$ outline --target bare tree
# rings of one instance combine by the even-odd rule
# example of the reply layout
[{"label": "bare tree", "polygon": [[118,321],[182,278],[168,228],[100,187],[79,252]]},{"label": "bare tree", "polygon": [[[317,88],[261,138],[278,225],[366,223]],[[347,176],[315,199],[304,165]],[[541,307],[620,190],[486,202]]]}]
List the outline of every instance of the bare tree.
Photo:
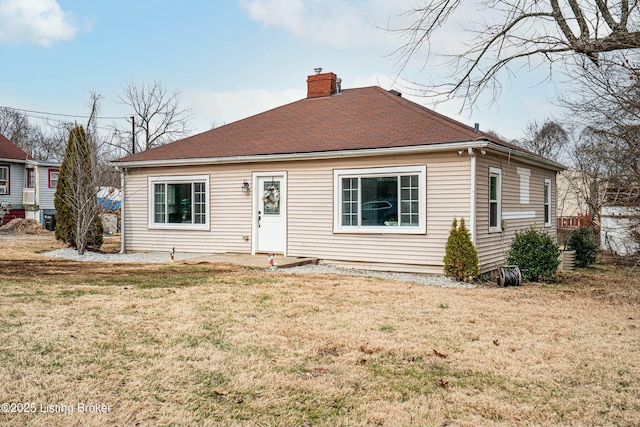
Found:
[{"label": "bare tree", "polygon": [[100,209],[97,199],[97,188],[98,178],[96,172],[97,157],[96,150],[96,122],[99,109],[100,95],[91,91],[89,104],[90,112],[87,123],[88,134],[83,126],[75,125],[69,129],[69,136],[65,151],[65,155],[60,168],[59,178],[54,201],[57,213],[56,230],[56,238],[63,241],[77,249],[79,255],[83,255],[87,247],[100,247],[102,243],[102,225],[99,216]]},{"label": "bare tree", "polygon": [[568,110],[573,120],[581,124],[587,130],[588,139],[597,142],[597,148],[586,151],[593,154],[591,162],[605,165],[607,178],[615,186],[629,186],[640,182],[640,118],[640,65],[633,65],[640,62],[640,52],[629,52],[624,55],[618,55],[618,60],[605,63],[598,67],[594,67],[586,63],[582,64],[579,85],[561,101]]},{"label": "bare tree", "polygon": [[[170,93],[162,83],[156,80],[153,84],[135,85],[131,82],[125,87],[124,92],[120,97],[122,103],[132,108],[135,125],[135,152],[145,150],[162,145],[172,141],[189,135],[191,131],[188,127],[188,123],[191,118],[191,110],[180,106],[181,99],[178,92]],[[114,124],[111,145],[120,149],[124,154],[132,154],[134,150],[132,142],[132,132],[131,125]]]},{"label": "bare tree", "polygon": [[5,107],[0,107],[0,133],[9,139],[30,155],[33,159],[59,161],[63,156],[67,130],[66,127],[58,125],[51,125],[44,130],[43,127],[31,124],[28,119],[27,115],[19,111]]},{"label": "bare tree", "polygon": [[[437,32],[442,31],[445,23],[465,11],[474,10],[483,16],[483,23],[464,22],[465,30],[459,30],[455,35],[463,37],[460,50],[449,56],[453,71],[444,83],[435,83],[427,87],[432,95],[460,96],[473,103],[482,91],[489,89],[494,91],[494,97],[499,92],[505,79],[513,77],[519,68],[532,68],[545,64],[549,66],[549,73],[556,62],[571,66],[576,57],[583,57],[593,64],[600,65],[608,52],[616,52],[640,47],[640,32],[637,25],[640,20],[640,7],[637,0],[593,1],[568,0],[562,3],[557,0],[528,1],[524,0],[476,0],[465,2],[458,0],[421,0],[418,7],[406,13],[413,22],[403,27],[391,30],[399,33],[403,39],[403,46],[396,51],[399,68],[404,70],[409,61],[424,49],[430,50],[430,40]],[[432,61],[434,57],[428,56],[426,62]]]},{"label": "bare tree", "polygon": [[542,123],[535,121],[530,122],[524,131],[525,137],[515,142],[520,146],[532,152],[548,159],[561,160],[565,151],[568,147],[569,141],[569,135],[562,125],[555,121],[548,119]]}]

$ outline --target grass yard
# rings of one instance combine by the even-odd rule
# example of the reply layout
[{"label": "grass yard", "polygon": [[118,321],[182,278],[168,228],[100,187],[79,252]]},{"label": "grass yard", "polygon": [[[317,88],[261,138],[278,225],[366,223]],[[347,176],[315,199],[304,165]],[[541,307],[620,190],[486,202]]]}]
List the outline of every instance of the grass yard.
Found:
[{"label": "grass yard", "polygon": [[[0,403],[27,404],[3,406],[0,418],[2,426],[166,426],[170,425],[279,426],[636,426],[640,425],[640,273],[606,267],[566,275],[554,286],[531,284],[518,288],[447,289],[369,278],[328,275],[292,275],[285,271],[267,272],[213,264],[111,264],[83,263],[47,258],[37,253],[58,246],[50,236],[0,237]],[[8,409],[34,410],[29,413],[10,413]]]}]

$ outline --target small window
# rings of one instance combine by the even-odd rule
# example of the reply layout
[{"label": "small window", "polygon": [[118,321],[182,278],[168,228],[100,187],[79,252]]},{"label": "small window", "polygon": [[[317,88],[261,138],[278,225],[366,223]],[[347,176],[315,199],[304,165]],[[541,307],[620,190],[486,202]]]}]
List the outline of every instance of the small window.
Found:
[{"label": "small window", "polygon": [[544,223],[545,227],[551,227],[551,179],[545,177],[544,184]]},{"label": "small window", "polygon": [[489,175],[489,232],[501,232],[501,169],[491,167]]},{"label": "small window", "polygon": [[51,188],[56,188],[57,186],[59,174],[59,170],[57,169],[49,169],[48,174],[49,172],[49,183],[48,187]]},{"label": "small window", "polygon": [[0,166],[0,195],[6,195],[10,194],[10,188],[9,184],[10,184],[9,180],[10,174],[9,166]]},{"label": "small window", "polygon": [[334,232],[409,233],[420,234],[425,232],[426,192],[426,167],[422,166],[410,167],[345,170],[334,170],[335,202],[335,217]]},{"label": "small window", "polygon": [[195,176],[191,177],[149,177],[149,184],[150,201],[149,228],[177,228],[208,229],[209,225],[207,210],[209,198],[208,194],[209,180],[208,176]]},{"label": "small window", "polygon": [[27,169],[26,168],[27,173],[26,188],[35,188],[35,176],[36,178],[35,170],[31,168]]}]

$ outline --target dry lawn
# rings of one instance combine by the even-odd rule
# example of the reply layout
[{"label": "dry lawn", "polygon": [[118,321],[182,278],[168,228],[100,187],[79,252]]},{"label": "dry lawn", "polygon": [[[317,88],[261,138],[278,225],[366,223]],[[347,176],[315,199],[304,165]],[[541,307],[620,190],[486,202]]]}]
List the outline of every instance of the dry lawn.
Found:
[{"label": "dry lawn", "polygon": [[[531,284],[518,288],[445,289],[376,279],[330,275],[296,275],[209,264],[119,265],[74,262],[47,258],[35,253],[58,246],[49,236],[2,236],[0,266],[0,402],[35,404],[36,413],[0,413],[0,426],[165,426],[169,425],[282,426],[593,426],[640,426],[640,274],[604,268],[564,276],[562,282],[552,286]],[[108,406],[107,413],[77,413],[78,404]]]}]

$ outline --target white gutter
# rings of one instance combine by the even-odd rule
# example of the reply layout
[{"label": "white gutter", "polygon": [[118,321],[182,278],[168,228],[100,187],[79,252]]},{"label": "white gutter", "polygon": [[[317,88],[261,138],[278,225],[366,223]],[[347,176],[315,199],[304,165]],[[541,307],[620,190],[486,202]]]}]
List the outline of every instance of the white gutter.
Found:
[{"label": "white gutter", "polygon": [[120,211],[121,223],[120,236],[121,244],[120,253],[123,254],[125,253],[125,226],[124,228],[125,220],[125,196],[124,198],[125,190],[125,170],[124,168],[120,170],[121,186],[120,208],[121,212]]},{"label": "white gutter", "polygon": [[24,159],[22,160],[18,159],[0,158],[0,162],[7,163],[21,163],[26,164],[27,162],[28,161]]},{"label": "white gutter", "polygon": [[471,158],[470,185],[470,214],[469,227],[471,240],[475,247],[476,242],[475,238],[476,234],[476,180],[476,156],[472,147],[468,147],[468,153]]},{"label": "white gutter", "polygon": [[507,147],[483,139],[479,140],[453,143],[447,143],[412,146],[350,150],[344,150],[298,153],[273,154],[238,156],[178,159],[149,160],[135,161],[111,161],[111,165],[125,168],[138,167],[151,167],[197,165],[264,162],[270,162],[294,160],[307,160],[372,156],[379,156],[397,154],[407,154],[441,152],[486,148],[505,153],[518,158],[523,162],[538,165],[543,164],[555,170],[565,170],[564,166],[554,161],[538,157],[534,155]]},{"label": "white gutter", "polygon": [[542,164],[547,166],[556,171],[562,171],[567,169],[567,167],[555,161],[537,156],[531,153],[525,152],[491,142],[486,141],[489,143],[485,146],[489,149],[506,154],[513,157],[517,157],[521,161],[525,163],[536,165]]},{"label": "white gutter", "polygon": [[370,156],[378,156],[394,154],[405,154],[439,152],[466,149],[470,147],[479,148],[487,146],[488,140],[472,141],[454,143],[433,144],[417,146],[397,147],[351,150],[324,151],[320,152],[276,154],[220,157],[206,158],[178,159],[154,160],[121,162],[115,161],[111,162],[112,165],[126,168],[137,167],[174,166],[191,165],[237,163],[270,162],[293,160],[309,160],[335,158],[344,158]]},{"label": "white gutter", "polygon": [[57,162],[39,160],[29,159],[27,159],[25,164],[39,166],[54,167],[58,167],[58,169],[61,165],[61,163]]}]

